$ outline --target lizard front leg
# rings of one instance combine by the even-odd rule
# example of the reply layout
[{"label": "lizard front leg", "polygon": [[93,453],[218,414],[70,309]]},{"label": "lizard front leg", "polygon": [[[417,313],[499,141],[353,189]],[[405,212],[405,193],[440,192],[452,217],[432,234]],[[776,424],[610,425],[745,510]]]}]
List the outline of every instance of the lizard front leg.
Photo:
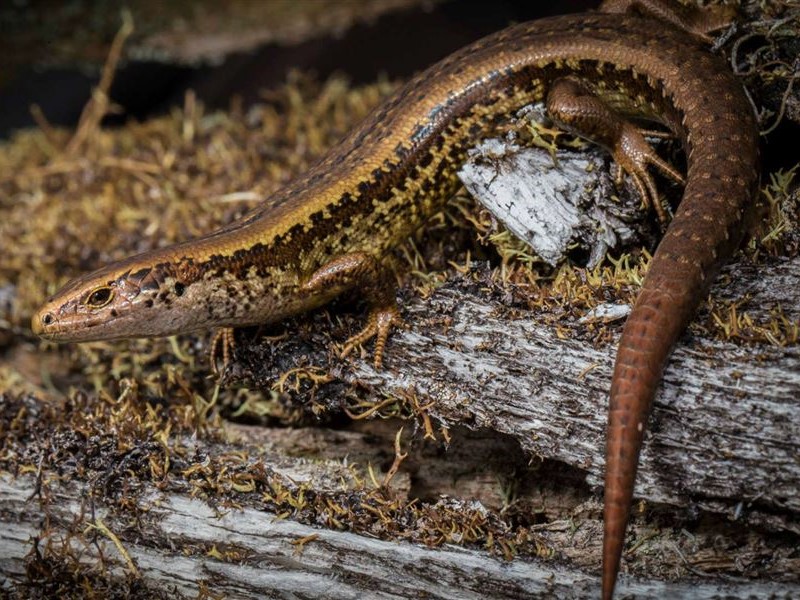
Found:
[{"label": "lizard front leg", "polygon": [[369,315],[364,328],[345,342],[341,353],[342,357],[346,356],[357,346],[376,336],[374,367],[379,370],[382,366],[385,345],[392,327],[401,324],[401,319],[395,296],[397,286],[391,271],[371,255],[361,252],[355,252],[338,257],[325,264],[316,271],[302,287],[304,291],[319,292],[334,287],[343,290],[357,288],[369,305]]}]

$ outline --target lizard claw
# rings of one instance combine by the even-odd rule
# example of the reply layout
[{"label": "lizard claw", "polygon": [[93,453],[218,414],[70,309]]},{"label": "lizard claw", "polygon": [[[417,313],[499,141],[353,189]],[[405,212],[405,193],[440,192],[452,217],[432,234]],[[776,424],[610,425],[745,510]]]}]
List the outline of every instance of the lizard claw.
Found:
[{"label": "lizard claw", "polygon": [[[235,347],[234,328],[216,328],[209,345],[209,362],[214,375],[219,376],[225,369],[229,363],[234,351]],[[221,352],[222,364],[221,370],[218,367],[218,359]]]},{"label": "lizard claw", "polygon": [[364,328],[345,342],[340,356],[345,357],[357,346],[376,336],[376,346],[374,356],[374,365],[376,369],[381,369],[385,345],[392,328],[402,323],[395,297],[396,284],[390,271],[371,255],[361,252],[355,252],[334,258],[317,270],[303,286],[304,290],[311,292],[338,287],[344,289],[358,287],[360,292],[367,300],[371,308],[367,322]]},{"label": "lizard claw", "polygon": [[682,175],[659,156],[645,138],[642,131],[630,123],[624,122],[612,150],[616,164],[614,176],[615,180],[619,185],[622,171],[630,176],[645,206],[654,209],[661,223],[665,225],[669,220],[668,212],[659,195],[653,178],[648,171],[648,166],[653,166],[666,177],[679,184],[684,185],[685,181]]},{"label": "lizard claw", "polygon": [[375,369],[380,370],[382,365],[384,350],[389,335],[393,327],[402,326],[402,319],[396,305],[383,308],[377,308],[370,312],[367,322],[363,329],[345,342],[339,355],[343,358],[350,354],[355,347],[362,344],[372,338],[376,337],[375,351],[373,357],[373,362]]}]

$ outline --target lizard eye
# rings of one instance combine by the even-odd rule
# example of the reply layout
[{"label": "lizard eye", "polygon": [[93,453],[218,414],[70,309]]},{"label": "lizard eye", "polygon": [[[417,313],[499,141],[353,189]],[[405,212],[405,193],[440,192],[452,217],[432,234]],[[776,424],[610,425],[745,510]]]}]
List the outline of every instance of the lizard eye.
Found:
[{"label": "lizard eye", "polygon": [[100,308],[108,304],[113,299],[113,293],[110,287],[100,287],[90,293],[85,303],[92,308]]}]

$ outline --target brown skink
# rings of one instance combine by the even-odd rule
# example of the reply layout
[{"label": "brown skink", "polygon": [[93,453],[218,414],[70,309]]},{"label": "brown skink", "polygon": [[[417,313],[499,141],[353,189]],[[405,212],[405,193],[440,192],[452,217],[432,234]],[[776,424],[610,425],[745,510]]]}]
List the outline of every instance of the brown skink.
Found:
[{"label": "brown skink", "polygon": [[621,115],[632,115],[660,122],[684,143],[688,167],[682,201],[659,246],[621,337],[611,386],[606,463],[602,597],[611,599],[618,572],[642,440],[653,397],[671,349],[688,324],[719,268],[742,240],[745,218],[758,187],[757,125],[744,91],[723,60],[707,52],[701,40],[674,26],[631,15],[593,13],[551,18],[514,26],[464,48],[415,77],[302,176],[240,220],[204,237],[131,257],[74,280],[53,296],[33,318],[32,329],[42,337],[60,342],[157,336],[220,328],[223,352],[230,346],[230,328],[274,322],[325,304],[346,289],[360,286],[372,305],[367,327],[348,342],[347,349],[377,335],[376,363],[380,363],[385,338],[397,318],[394,289],[379,260],[436,212],[458,186],[456,173],[470,148],[527,104],[544,101],[556,121],[607,147],[653,208],[660,208],[650,166],[679,181],[684,179],[656,156],[637,129]]}]

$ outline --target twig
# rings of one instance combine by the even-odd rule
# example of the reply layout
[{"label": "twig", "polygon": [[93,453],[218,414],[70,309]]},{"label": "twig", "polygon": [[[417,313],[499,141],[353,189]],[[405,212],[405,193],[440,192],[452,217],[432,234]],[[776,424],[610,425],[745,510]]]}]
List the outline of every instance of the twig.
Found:
[{"label": "twig", "polygon": [[95,522],[90,524],[89,527],[95,529],[111,540],[128,565],[128,569],[135,578],[140,579],[141,575],[136,565],[118,537],[108,528],[102,520],[98,517]]},{"label": "twig", "polygon": [[45,136],[46,141],[55,148],[59,148],[60,146],[58,136],[55,130],[52,126],[39,105],[37,104],[32,104],[29,110],[34,121]]},{"label": "twig", "polygon": [[132,14],[125,9],[122,13],[122,26],[114,38],[97,87],[93,90],[91,99],[87,103],[82,112],[77,129],[65,148],[67,154],[75,154],[93,132],[97,129],[102,119],[107,112],[109,101],[108,95],[124,44],[134,29]]},{"label": "twig", "polygon": [[409,453],[403,453],[401,447],[401,438],[403,431],[403,426],[397,432],[394,445],[395,453],[394,459],[392,464],[385,476],[381,487],[387,488],[399,469],[402,463],[407,457]]}]

